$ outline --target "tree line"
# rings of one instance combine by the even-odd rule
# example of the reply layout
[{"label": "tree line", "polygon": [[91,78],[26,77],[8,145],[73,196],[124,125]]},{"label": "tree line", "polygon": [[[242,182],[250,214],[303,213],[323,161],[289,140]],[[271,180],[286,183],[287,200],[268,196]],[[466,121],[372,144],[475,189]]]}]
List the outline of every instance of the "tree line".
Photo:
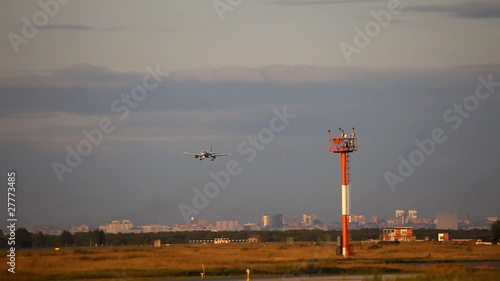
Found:
[{"label": "tree line", "polygon": [[[79,232],[72,234],[68,230],[64,230],[60,235],[46,235],[41,232],[35,233],[30,233],[26,228],[20,228],[15,231],[16,248],[72,247],[91,246],[114,246],[137,245],[152,245],[155,239],[161,239],[162,243],[171,244],[183,244],[195,240],[211,240],[222,237],[234,240],[247,239],[253,237],[259,237],[261,242],[285,242],[288,237],[292,237],[296,241],[325,242],[332,242],[337,241],[337,237],[341,235],[341,231],[331,230],[326,231],[320,230],[255,231],[190,231],[147,233],[121,233],[115,234],[105,233],[101,230],[97,230],[86,232]],[[449,230],[427,229],[414,229],[414,235],[419,239],[429,238],[431,240],[437,240],[437,234],[441,232],[447,232],[451,234],[454,239],[493,239],[497,243],[500,238],[500,221],[496,221],[489,230]],[[359,241],[371,239],[379,239],[381,234],[381,229],[363,229],[350,231],[352,241]],[[5,234],[0,229],[0,248],[9,248],[8,241],[9,235]]]}]

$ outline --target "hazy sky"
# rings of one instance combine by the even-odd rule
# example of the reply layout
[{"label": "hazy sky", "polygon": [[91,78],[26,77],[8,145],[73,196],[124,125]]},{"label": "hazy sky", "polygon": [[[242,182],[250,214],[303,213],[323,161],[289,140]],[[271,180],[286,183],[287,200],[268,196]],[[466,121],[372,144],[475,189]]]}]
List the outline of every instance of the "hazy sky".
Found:
[{"label": "hazy sky", "polygon": [[[0,97],[0,150],[2,171],[18,171],[17,210],[20,225],[28,227],[51,225],[64,228],[85,223],[94,227],[114,219],[131,219],[135,224],[184,222],[179,206],[190,206],[199,213],[196,217],[212,220],[235,219],[258,222],[261,214],[283,213],[285,217],[296,217],[313,212],[326,222],[340,221],[340,186],[338,156],[328,152],[328,129],[356,127],[360,150],[352,155],[352,213],[393,217],[395,209],[417,209],[420,216],[434,218],[437,211],[457,211],[461,220],[469,213],[473,219],[500,215],[498,173],[500,169],[498,139],[500,76],[500,1],[329,1],[325,0],[211,1],[66,1],[0,1]],[[217,192],[204,209],[193,206],[193,196],[214,180],[209,174],[227,170],[226,164],[238,164],[238,174],[230,177],[228,185]],[[233,153],[230,157],[201,162],[181,152],[208,149],[212,142],[216,151]],[[84,132],[101,132],[104,140],[95,142],[79,162],[67,154],[90,143]],[[268,138],[272,120],[285,109],[291,116]],[[399,171],[397,166],[413,157],[414,169]],[[426,142],[428,151],[416,144],[434,136],[435,147]],[[392,189],[385,176],[394,174],[397,179]],[[248,137],[262,140],[252,148]],[[0,193],[0,200],[6,202],[6,191]],[[6,218],[5,207],[0,216]]]}]

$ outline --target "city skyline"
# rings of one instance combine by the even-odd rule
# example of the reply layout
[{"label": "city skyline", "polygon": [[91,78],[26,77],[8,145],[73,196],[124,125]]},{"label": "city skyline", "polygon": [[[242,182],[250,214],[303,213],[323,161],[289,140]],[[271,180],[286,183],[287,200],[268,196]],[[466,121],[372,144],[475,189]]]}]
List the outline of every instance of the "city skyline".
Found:
[{"label": "city skyline", "polygon": [[[209,230],[224,231],[261,230],[284,230],[307,229],[340,230],[341,224],[340,220],[336,221],[329,221],[323,220],[314,214],[303,214],[301,218],[286,217],[281,214],[270,215],[264,213],[258,221],[241,221],[237,219],[229,220],[220,219],[214,221],[210,221],[206,219],[191,217],[189,224],[184,224],[177,222],[164,224],[160,222],[138,223],[134,223],[128,219],[116,219],[100,225],[92,227],[85,224],[62,228],[58,228],[51,226],[46,226],[30,229],[31,232],[35,233],[40,231],[45,234],[60,234],[63,230],[67,230],[71,233],[80,232],[87,232],[95,229],[102,230],[106,233],[129,233],[183,231]],[[396,216],[389,218],[384,218],[372,215],[370,220],[366,215],[351,214],[351,229],[374,228],[386,228],[406,226],[412,228],[463,229],[489,229],[492,223],[500,219],[500,217],[490,216],[471,220],[468,214],[464,220],[459,218],[456,212],[437,212],[434,218],[419,217],[415,216],[410,220],[398,220],[403,216],[398,216],[401,210],[396,210]],[[409,210],[409,213],[415,214],[416,210]],[[439,221],[439,216],[443,216],[443,222]],[[450,221],[449,215],[453,216]],[[376,217],[376,221],[372,220]]]}]

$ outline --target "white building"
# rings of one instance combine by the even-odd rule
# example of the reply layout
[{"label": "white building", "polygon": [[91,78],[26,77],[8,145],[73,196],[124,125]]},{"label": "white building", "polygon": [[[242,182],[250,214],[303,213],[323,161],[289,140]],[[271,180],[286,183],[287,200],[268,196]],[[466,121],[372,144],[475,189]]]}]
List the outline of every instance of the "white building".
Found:
[{"label": "white building", "polygon": [[216,229],[222,231],[236,231],[243,230],[243,226],[239,224],[240,223],[236,220],[232,220],[230,221],[217,221],[216,224]]},{"label": "white building", "polygon": [[89,232],[90,230],[89,226],[88,226],[84,224],[80,226],[72,226],[69,231],[69,232],[73,234],[77,232]]},{"label": "white building", "polygon": [[169,231],[169,227],[165,225],[159,224],[149,224],[151,225],[147,225],[139,226],[139,228],[142,228],[142,232],[147,233],[151,233],[164,232]]},{"label": "white building", "polygon": [[131,232],[130,228],[133,228],[133,223],[129,220],[113,220],[113,221],[105,225],[99,227],[100,230],[102,230],[107,233],[127,233]]},{"label": "white building", "polygon": [[417,216],[417,211],[415,210],[409,210],[408,213],[408,222],[411,223],[415,223],[418,217]]},{"label": "white building", "polygon": [[437,219],[436,228],[439,229],[446,229],[457,230],[458,228],[458,223],[457,212],[437,212]]}]

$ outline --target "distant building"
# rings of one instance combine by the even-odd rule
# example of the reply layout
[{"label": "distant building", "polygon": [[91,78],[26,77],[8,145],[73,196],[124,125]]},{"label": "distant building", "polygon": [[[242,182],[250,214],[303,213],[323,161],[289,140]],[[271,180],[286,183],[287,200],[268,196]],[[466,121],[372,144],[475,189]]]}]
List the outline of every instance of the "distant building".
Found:
[{"label": "distant building", "polygon": [[283,227],[283,216],[282,214],[278,214],[273,216],[272,217],[272,229],[282,229]]},{"label": "distant building", "polygon": [[408,217],[407,222],[410,223],[414,223],[416,222],[418,218],[417,215],[417,211],[415,210],[409,210],[408,213]]},{"label": "distant building", "polygon": [[206,219],[199,219],[198,221],[198,225],[202,227],[208,227],[209,225],[209,221]]},{"label": "distant building", "polygon": [[374,229],[376,228],[380,228],[378,223],[370,222],[366,222],[363,226],[363,228],[370,228]]},{"label": "distant building", "polygon": [[314,214],[311,215],[303,214],[302,219],[302,224],[306,226],[308,226],[313,225],[315,220],[317,220],[317,216]]},{"label": "distant building", "polygon": [[360,225],[365,223],[365,216],[363,215],[350,215],[350,221],[353,222],[360,224]]},{"label": "distant building", "polygon": [[190,225],[197,225],[197,219],[193,216],[191,216],[190,219]]},{"label": "distant building", "polygon": [[265,230],[279,229],[283,229],[283,216],[282,214],[272,215],[264,214],[266,215],[262,215],[262,228]]},{"label": "distant building", "polygon": [[390,228],[395,226],[395,220],[382,220],[380,221],[379,222],[379,226],[382,228]]},{"label": "distant building", "polygon": [[243,230],[250,231],[258,231],[262,230],[261,226],[255,223],[247,223],[243,224]]},{"label": "distant building", "polygon": [[[107,233],[126,233],[133,232],[130,230],[134,227],[133,226],[132,222],[129,220],[113,220],[113,221],[105,225],[100,226],[99,229],[102,230]],[[138,230],[134,230],[135,233]]]},{"label": "distant building", "polygon": [[406,242],[415,241],[416,237],[414,236],[413,235],[413,229],[410,227],[396,227],[392,228],[384,228],[382,231],[381,241],[395,241]]},{"label": "distant building", "polygon": [[469,224],[467,225],[466,226],[467,229],[491,229],[492,224],[496,221],[497,221],[498,217],[486,217],[485,219],[481,220],[479,220],[469,221]]},{"label": "distant building", "polygon": [[261,222],[262,228],[267,228],[271,227],[272,221],[271,217],[273,216],[266,214],[265,214],[263,215],[262,216],[262,224]]},{"label": "distant building", "polygon": [[396,217],[395,218],[395,225],[400,226],[404,225],[406,222],[405,211],[403,210],[396,210],[395,213]]},{"label": "distant building", "polygon": [[458,228],[458,223],[457,212],[437,212],[437,219],[436,228],[439,229],[446,229],[457,230]]},{"label": "distant building", "polygon": [[133,227],[129,229],[128,228],[128,233],[143,233],[143,229],[140,227]]},{"label": "distant building", "polygon": [[138,227],[142,229],[142,232],[146,233],[150,233],[165,232],[170,230],[168,226],[160,224],[151,224],[149,225],[143,225]]},{"label": "distant building", "polygon": [[243,230],[243,226],[239,224],[240,223],[236,220],[230,220],[228,221],[217,221],[216,224],[216,229],[222,231],[236,231]]},{"label": "distant building", "polygon": [[438,233],[438,240],[439,242],[450,241],[451,239],[451,235],[448,233]]},{"label": "distant building", "polygon": [[35,229],[30,229],[29,232],[34,233],[42,232],[42,234],[47,235],[60,235],[62,232],[63,231],[59,229],[51,226],[46,226]]},{"label": "distant building", "polygon": [[299,225],[299,222],[297,218],[284,218],[283,220],[283,224],[289,226],[294,226],[294,227]]},{"label": "distant building", "polygon": [[89,232],[90,230],[89,226],[88,226],[84,224],[80,226],[72,226],[69,231],[69,232],[73,234],[77,232]]}]

